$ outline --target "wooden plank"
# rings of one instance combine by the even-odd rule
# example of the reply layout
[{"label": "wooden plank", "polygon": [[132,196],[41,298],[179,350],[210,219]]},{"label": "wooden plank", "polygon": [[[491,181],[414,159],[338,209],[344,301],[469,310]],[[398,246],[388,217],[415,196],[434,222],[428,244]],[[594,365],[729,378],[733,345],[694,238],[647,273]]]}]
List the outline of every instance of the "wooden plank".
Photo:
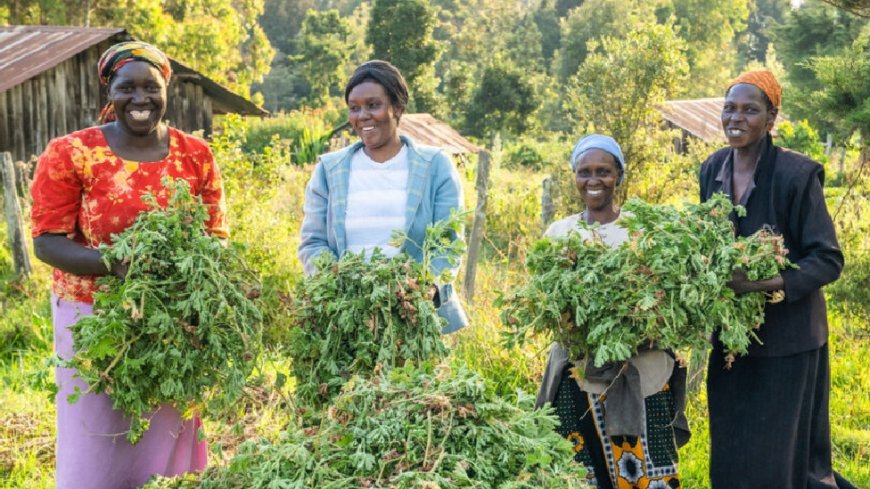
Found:
[{"label": "wooden plank", "polygon": [[51,106],[48,95],[48,86],[50,73],[43,73],[39,77],[38,90],[39,88],[38,101],[35,105],[38,108],[36,113],[38,125],[37,146],[35,154],[41,154],[47,145],[50,136],[49,131],[50,108]]},{"label": "wooden plank", "polygon": [[11,127],[13,134],[13,143],[12,158],[19,160],[24,160],[26,151],[24,135],[24,121],[22,95],[22,85],[17,85],[10,90],[11,96],[12,114]]},{"label": "wooden plank", "polygon": [[542,209],[541,213],[542,225],[542,229],[546,230],[550,223],[551,223],[555,213],[555,206],[553,194],[558,184],[558,180],[553,175],[544,179],[542,183],[542,190],[541,205]]},{"label": "wooden plank", "polygon": [[99,114],[102,108],[101,99],[101,87],[98,76],[96,72],[99,60],[99,56],[102,51],[98,51],[98,47],[92,47],[86,51],[86,66],[91,68],[85,72],[86,87],[89,89],[88,126],[92,126],[98,124]]},{"label": "wooden plank", "polygon": [[56,67],[54,71],[54,83],[53,92],[55,103],[53,103],[53,109],[54,129],[52,133],[52,137],[57,137],[68,133],[67,122],[67,113],[68,107],[67,96],[66,75],[70,62],[67,60]]},{"label": "wooden plank", "polygon": [[8,245],[12,253],[15,273],[26,278],[32,272],[22,221],[22,215],[16,187],[16,175],[11,154],[3,151],[0,155],[0,177],[2,181],[4,192],[4,212],[6,220]]},{"label": "wooden plank", "polygon": [[213,106],[211,97],[207,95],[203,94],[203,110],[202,112],[204,116],[203,128],[204,130],[204,137],[209,138],[212,136],[213,130]]},{"label": "wooden plank", "polygon": [[12,136],[10,132],[10,126],[9,119],[11,116],[10,111],[11,109],[7,102],[9,91],[0,92],[0,151],[12,151]]},{"label": "wooden plank", "polygon": [[66,133],[70,133],[78,129],[78,116],[79,110],[77,104],[77,63],[75,57],[67,61],[67,67],[65,70],[65,75],[64,86],[66,94],[66,100],[67,104],[65,113],[66,127]]},{"label": "wooden plank", "polygon": [[33,115],[34,108],[32,103],[33,97],[33,80],[28,80],[20,85],[21,91],[22,114],[23,152],[20,158],[15,159],[26,159],[33,151],[33,138],[35,134]]},{"label": "wooden plank", "polygon": [[193,93],[194,95],[192,103],[195,117],[194,120],[195,130],[202,130],[204,127],[203,100],[204,96],[202,88],[200,85],[191,83],[190,85],[193,87]]},{"label": "wooden plank", "polygon": [[474,220],[468,243],[467,261],[463,289],[467,302],[473,303],[477,264],[485,226],[491,156],[488,151],[481,151],[478,155],[477,178],[476,177],[477,202],[474,215]]}]

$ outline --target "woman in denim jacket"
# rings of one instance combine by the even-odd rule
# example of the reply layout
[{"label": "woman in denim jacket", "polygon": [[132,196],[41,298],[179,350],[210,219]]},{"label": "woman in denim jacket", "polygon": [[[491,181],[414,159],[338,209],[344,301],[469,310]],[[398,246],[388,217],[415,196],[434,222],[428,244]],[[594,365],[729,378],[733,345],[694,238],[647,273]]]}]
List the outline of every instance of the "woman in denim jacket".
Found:
[{"label": "woman in denim jacket", "polygon": [[[306,189],[301,239],[298,254],[307,275],[314,272],[313,260],[325,251],[339,257],[347,251],[369,253],[378,247],[389,257],[403,251],[418,260],[422,260],[421,244],[428,225],[448,218],[452,210],[461,208],[462,192],[459,174],[447,155],[437,148],[415,144],[409,137],[398,135],[398,124],[408,102],[408,88],[400,72],[388,62],[376,60],[364,63],[357,68],[346,86],[345,97],[349,112],[349,122],[361,140],[340,150],[320,156]],[[468,320],[451,283],[438,285],[434,300],[440,316],[448,322],[442,332],[450,333],[467,325]],[[393,229],[403,229],[409,237],[399,249],[389,244]],[[435,259],[432,271],[438,276],[442,270],[458,268],[458,264],[451,265],[446,259]]]}]

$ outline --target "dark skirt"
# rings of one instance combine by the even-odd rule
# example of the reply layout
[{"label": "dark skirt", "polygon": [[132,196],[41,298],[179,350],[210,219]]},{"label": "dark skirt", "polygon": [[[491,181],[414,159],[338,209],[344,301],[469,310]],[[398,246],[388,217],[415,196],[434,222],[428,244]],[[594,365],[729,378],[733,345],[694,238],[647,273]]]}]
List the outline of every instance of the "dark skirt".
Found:
[{"label": "dark skirt", "polygon": [[832,468],[829,411],[830,376],[827,344],[819,349],[783,357],[741,357],[734,362],[730,370],[726,369],[722,351],[715,347],[710,356],[707,383],[711,448],[710,474],[712,489],[838,489]]},{"label": "dark skirt", "polygon": [[553,405],[560,424],[556,431],[574,444],[575,460],[586,467],[590,483],[601,489],[644,488],[677,489],[681,487],[677,469],[678,456],[672,421],[675,415],[674,399],[667,384],[661,391],[645,399],[645,420],[646,432],[638,437],[619,436],[607,437],[604,426],[605,415],[603,397],[581,391],[566,366],[563,372]]}]

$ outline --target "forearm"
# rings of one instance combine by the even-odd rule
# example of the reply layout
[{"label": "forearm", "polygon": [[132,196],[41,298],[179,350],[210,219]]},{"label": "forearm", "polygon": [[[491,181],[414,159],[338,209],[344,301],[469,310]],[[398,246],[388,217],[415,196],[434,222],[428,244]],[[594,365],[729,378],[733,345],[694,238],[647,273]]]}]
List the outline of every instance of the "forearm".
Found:
[{"label": "forearm", "polygon": [[111,272],[103,261],[98,250],[88,248],[71,240],[65,236],[61,235],[44,234],[33,239],[35,255],[42,261],[65,272],[77,275],[105,275]]}]

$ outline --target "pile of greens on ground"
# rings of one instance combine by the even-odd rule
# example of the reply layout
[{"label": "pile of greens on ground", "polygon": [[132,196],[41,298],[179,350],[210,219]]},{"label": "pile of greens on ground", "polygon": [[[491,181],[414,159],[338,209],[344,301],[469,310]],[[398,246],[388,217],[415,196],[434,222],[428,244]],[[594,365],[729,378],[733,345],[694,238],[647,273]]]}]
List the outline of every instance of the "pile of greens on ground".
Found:
[{"label": "pile of greens on ground", "polygon": [[[719,336],[730,355],[745,354],[756,329],[763,322],[766,294],[752,293],[737,296],[726,286],[735,268],[743,269],[751,280],[770,278],[789,265],[781,237],[764,230],[748,238],[735,237],[729,215],[734,208],[727,197],[719,193],[704,204],[686,206],[683,210],[631,200],[623,207],[627,213],[620,222],[628,229],[629,240],[613,250],[597,239],[585,240],[576,231],[563,238],[543,239],[534,245],[527,256],[528,282],[499,298],[497,305],[502,307],[502,321],[507,325],[506,342],[511,346],[523,342],[529,333],[545,333],[567,348],[574,359],[593,355],[595,366],[627,360],[643,344],[675,349],[703,348],[714,331],[719,328]],[[740,206],[735,212],[745,213]]]},{"label": "pile of greens on ground", "polygon": [[[366,376],[403,364],[406,360],[421,361],[445,356],[449,352],[439,336],[445,322],[437,313],[433,303],[433,284],[451,277],[435,277],[430,269],[433,260],[455,260],[462,254],[463,242],[452,238],[459,230],[461,215],[429,226],[423,247],[424,259],[419,263],[403,252],[389,259],[376,249],[370,257],[360,254],[346,253],[339,260],[327,252],[316,258],[316,273],[298,283],[295,293],[289,351],[293,359],[292,372],[297,381],[295,394],[303,406],[319,409],[338,393],[344,383],[354,375]],[[396,242],[407,237],[396,236]]]},{"label": "pile of greens on ground", "polygon": [[[133,224],[100,251],[106,263],[123,262],[129,266],[127,279],[121,280],[111,275],[100,278],[94,304],[94,315],[83,318],[71,327],[76,355],[60,364],[78,370],[77,376],[89,384],[89,392],[104,392],[110,396],[114,407],[133,417],[128,439],[135,444],[149,427],[148,413],[162,403],[171,403],[187,415],[194,409],[218,413],[231,406],[241,393],[261,347],[261,316],[253,300],[257,295],[256,282],[235,248],[224,246],[219,239],[206,235],[207,208],[190,191],[186,181],[164,182],[171,193],[167,207],[161,208],[151,194],[144,197],[153,210],[141,213]],[[76,392],[69,401],[74,402],[82,392]]]},{"label": "pile of greens on ground", "polygon": [[306,429],[291,427],[275,441],[252,441],[243,445],[227,467],[210,468],[203,475],[191,475],[178,479],[159,479],[145,487],[149,489],[188,488],[215,489],[316,488],[477,488],[484,489],[585,487],[582,465],[573,462],[572,444],[555,433],[556,418],[546,410],[534,410],[532,398],[523,396],[515,403],[496,398],[477,375],[463,369],[454,372],[445,367],[417,366],[410,363],[367,379],[355,377],[348,382],[329,408],[320,425]]}]

